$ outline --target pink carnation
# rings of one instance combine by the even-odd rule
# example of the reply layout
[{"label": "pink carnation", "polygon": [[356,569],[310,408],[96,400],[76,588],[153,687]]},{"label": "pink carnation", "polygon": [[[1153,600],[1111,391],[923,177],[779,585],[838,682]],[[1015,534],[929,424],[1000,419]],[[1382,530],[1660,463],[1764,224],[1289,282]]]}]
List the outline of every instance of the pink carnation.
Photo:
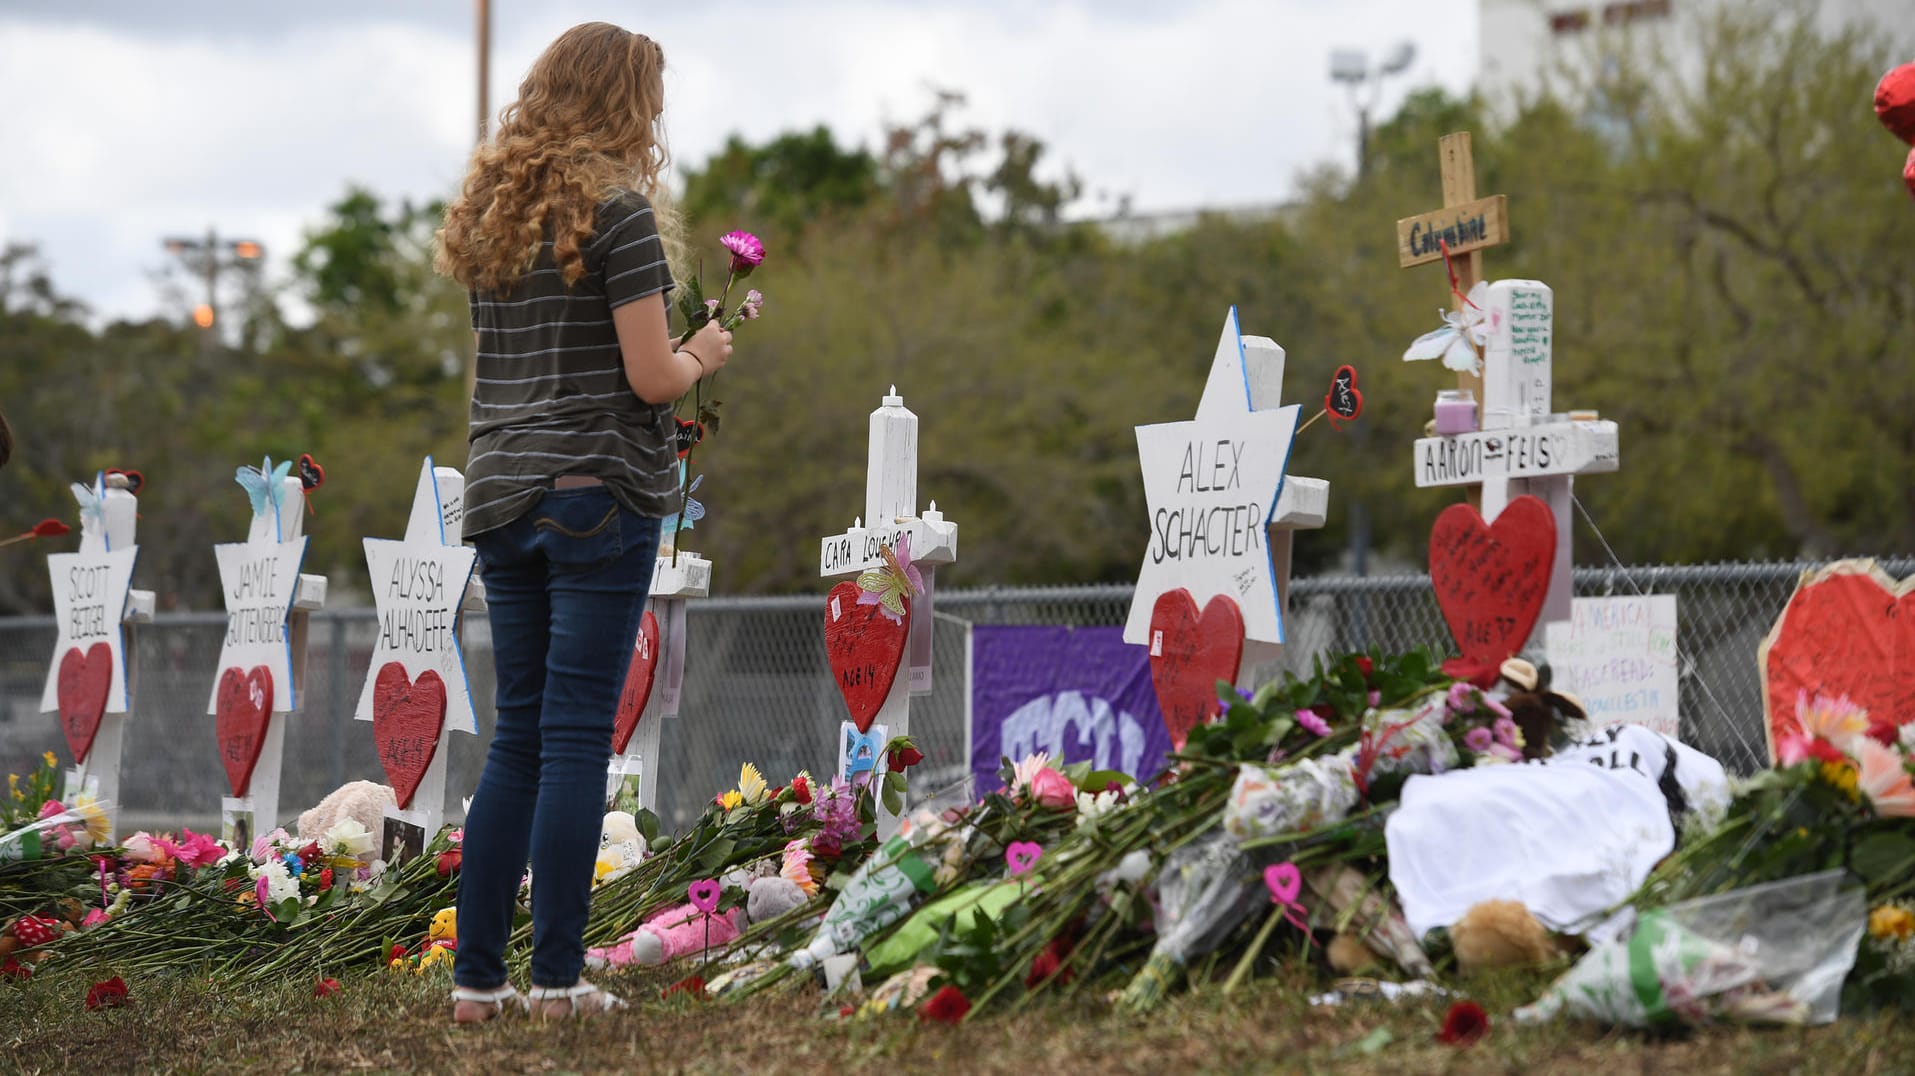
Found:
[{"label": "pink carnation", "polygon": [[1296,720],[1299,725],[1320,738],[1329,736],[1331,731],[1330,726],[1319,716],[1310,710],[1298,709],[1294,715]]},{"label": "pink carnation", "polygon": [[764,262],[766,252],[762,241],[752,233],[741,231],[732,231],[721,237],[720,242],[731,254],[730,272],[739,277],[746,276]]},{"label": "pink carnation", "polygon": [[1464,737],[1465,744],[1471,750],[1479,754],[1487,753],[1494,743],[1494,738],[1490,728],[1479,726],[1469,730]]},{"label": "pink carnation", "polygon": [[211,865],[219,861],[225,854],[225,850],[218,840],[208,834],[196,833],[188,828],[182,828],[182,841],[177,845],[176,858],[184,865],[195,868]]}]

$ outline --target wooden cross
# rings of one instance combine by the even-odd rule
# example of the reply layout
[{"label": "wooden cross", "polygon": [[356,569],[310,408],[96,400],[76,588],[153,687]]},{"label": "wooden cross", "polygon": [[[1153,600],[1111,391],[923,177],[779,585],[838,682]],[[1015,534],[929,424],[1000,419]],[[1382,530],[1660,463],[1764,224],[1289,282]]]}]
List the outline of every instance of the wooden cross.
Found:
[{"label": "wooden cross", "polygon": [[[909,735],[910,697],[930,694],[936,566],[956,560],[957,524],[944,518],[934,502],[921,514],[916,507],[918,420],[893,387],[870,416],[865,511],[847,532],[821,539],[820,577],[855,576],[870,568],[885,566],[884,549],[897,550],[900,538],[910,535],[909,552],[923,579],[924,593],[911,599],[907,644],[887,695],[864,735],[851,720],[842,722],[837,737],[841,773],[853,767],[850,751],[861,749],[881,727],[888,738]],[[879,837],[888,838],[898,831],[900,819],[885,808],[880,795],[877,820]],[[875,785],[883,779],[886,763],[879,738],[870,779]],[[839,605],[827,608],[827,624],[848,612]]]},{"label": "wooden cross", "polygon": [[[1504,280],[1488,285],[1479,315],[1487,333],[1481,373],[1458,372],[1458,388],[1469,390],[1478,403],[1478,431],[1451,437],[1427,437],[1415,441],[1414,460],[1416,486],[1462,486],[1487,521],[1493,521],[1513,497],[1529,493],[1546,501],[1554,517],[1558,538],[1548,597],[1531,639],[1540,642],[1546,624],[1569,619],[1571,598],[1572,476],[1618,470],[1618,429],[1613,421],[1597,421],[1593,413],[1555,414],[1551,408],[1553,346],[1553,294],[1546,284],[1533,280]],[[1438,141],[1445,208],[1397,221],[1400,267],[1448,259],[1455,278],[1450,302],[1461,315],[1468,295],[1482,277],[1481,250],[1508,241],[1506,196],[1476,199],[1470,134],[1460,131]]]}]

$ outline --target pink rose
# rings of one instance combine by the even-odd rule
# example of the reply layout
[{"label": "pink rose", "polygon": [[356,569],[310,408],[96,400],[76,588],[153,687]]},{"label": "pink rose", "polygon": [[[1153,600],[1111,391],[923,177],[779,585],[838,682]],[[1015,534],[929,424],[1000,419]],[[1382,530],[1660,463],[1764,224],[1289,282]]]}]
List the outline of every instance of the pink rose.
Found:
[{"label": "pink rose", "polygon": [[1030,783],[1032,798],[1042,806],[1054,809],[1069,809],[1075,806],[1075,787],[1065,775],[1057,770],[1046,767],[1037,771]]}]

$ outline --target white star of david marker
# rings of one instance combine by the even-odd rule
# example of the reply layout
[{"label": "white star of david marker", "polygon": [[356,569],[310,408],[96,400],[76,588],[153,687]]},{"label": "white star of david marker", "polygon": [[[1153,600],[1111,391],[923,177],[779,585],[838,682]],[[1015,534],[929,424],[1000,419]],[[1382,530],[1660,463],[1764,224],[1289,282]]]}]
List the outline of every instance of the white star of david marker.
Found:
[{"label": "white star of david marker", "polygon": [[1248,640],[1270,643],[1284,642],[1282,618],[1267,529],[1275,516],[1300,410],[1295,404],[1254,411],[1242,336],[1234,306],[1227,317],[1194,420],[1135,427],[1150,519],[1150,536],[1125,629],[1126,643],[1146,644],[1154,604],[1159,595],[1180,587],[1188,589],[1200,609],[1215,595],[1228,595],[1240,606]]},{"label": "white star of david marker", "polygon": [[104,713],[126,713],[127,709],[122,620],[138,547],[130,543],[114,549],[102,512],[107,496],[103,473],[98,475],[91,489],[75,485],[82,492],[80,549],[74,553],[51,554],[47,557],[55,608],[57,637],[41,703],[42,712],[58,710],[58,673],[62,659],[70,649],[78,649],[84,655],[97,643],[106,642],[111,653],[111,678]]},{"label": "white star of david marker", "polygon": [[[280,499],[266,498],[264,511],[255,513],[246,542],[214,545],[229,622],[209,697],[207,714],[217,713],[219,679],[226,669],[236,668],[243,672],[264,664],[273,684],[272,711],[280,714],[297,708],[288,622],[308,538],[300,533],[304,494],[299,478],[289,477],[283,480]],[[293,537],[281,540],[288,531]]]},{"label": "white star of david marker", "polygon": [[410,684],[428,669],[437,673],[446,688],[445,727],[473,734],[478,733],[457,631],[458,616],[476,561],[475,549],[445,542],[444,511],[431,457],[422,464],[404,540],[363,539],[380,630],[355,715],[366,722],[373,719],[373,694],[379,671],[389,662],[400,662]]}]

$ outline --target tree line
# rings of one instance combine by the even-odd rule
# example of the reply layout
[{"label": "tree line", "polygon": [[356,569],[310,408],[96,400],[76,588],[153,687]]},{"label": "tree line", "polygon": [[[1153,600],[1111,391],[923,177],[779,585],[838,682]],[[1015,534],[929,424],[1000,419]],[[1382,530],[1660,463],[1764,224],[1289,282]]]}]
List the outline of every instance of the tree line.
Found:
[{"label": "tree line", "polygon": [[[1263,220],[1208,214],[1178,234],[1134,240],[1073,216],[1086,182],[1049,166],[1044,145],[1026,132],[976,130],[952,93],[869,149],[844,146],[823,127],[752,143],[736,138],[688,175],[680,200],[707,267],[723,270],[717,235],[741,227],[763,235],[773,257],[753,280],[768,299],[715,388],[723,418],[693,461],[708,514],[684,544],[716,559],[721,593],[813,591],[818,537],[843,530],[861,509],[867,414],[893,382],[921,418],[919,494],[961,525],[964,551],[951,584],[1129,581],[1148,534],[1132,426],[1191,415],[1227,308],[1288,349],[1285,398],[1315,410],[1337,365],[1358,367],[1364,417],[1340,433],[1319,422],[1298,439],[1290,470],[1332,481],[1330,525],[1297,541],[1299,573],[1338,571],[1359,504],[1383,564],[1421,567],[1431,519],[1455,493],[1414,489],[1409,454],[1447,372],[1398,360],[1411,338],[1435,326],[1448,292],[1441,265],[1396,268],[1394,220],[1441,204],[1435,140],[1453,129],[1474,132],[1479,192],[1509,195],[1512,241],[1485,254],[1487,278],[1539,278],[1555,289],[1555,406],[1596,409],[1622,426],[1622,470],[1577,484],[1577,498],[1625,563],[1909,552],[1915,536],[1915,287],[1907,270],[1915,213],[1899,180],[1895,142],[1869,114],[1873,82],[1898,58],[1883,34],[1820,31],[1801,5],[1726,9],[1701,29],[1700,71],[1676,78],[1655,54],[1602,39],[1603,61],[1509,103],[1420,91],[1374,131],[1365,175],[1323,165],[1303,177],[1296,201]],[[272,294],[248,305],[233,340],[208,349],[192,327],[162,319],[92,328],[20,244],[0,254],[0,398],[17,443],[0,477],[0,530],[17,534],[43,516],[75,517],[66,484],[108,466],[145,474],[137,584],[160,592],[162,608],[219,608],[212,542],[242,538],[247,503],[230,478],[236,464],[312,452],[328,475],[314,499],[308,564],[346,594],[365,593],[361,537],[401,534],[420,457],[463,466],[470,331],[463,292],[429,270],[439,205],[394,204],[355,188],[306,237],[287,283],[316,314],[310,325],[288,324]],[[0,550],[0,613],[49,609],[44,561],[26,543]],[[1599,548],[1579,529],[1583,560]]]}]

